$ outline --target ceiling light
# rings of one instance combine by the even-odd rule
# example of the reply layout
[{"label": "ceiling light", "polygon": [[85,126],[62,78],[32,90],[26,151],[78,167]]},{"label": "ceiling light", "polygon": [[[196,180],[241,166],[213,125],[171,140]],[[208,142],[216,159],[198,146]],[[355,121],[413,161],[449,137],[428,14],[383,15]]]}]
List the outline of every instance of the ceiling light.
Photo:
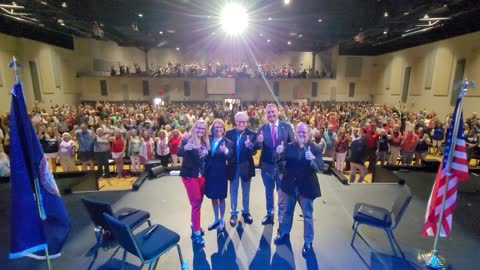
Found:
[{"label": "ceiling light", "polygon": [[270,21],[273,19],[270,17],[267,19]]},{"label": "ceiling light", "polygon": [[180,48],[178,47],[175,49],[178,51],[180,51]]},{"label": "ceiling light", "polygon": [[159,34],[162,35],[163,35],[163,31],[160,31]]},{"label": "ceiling light", "polygon": [[62,5],[60,5],[64,8],[67,8],[68,7],[66,2],[62,2]]},{"label": "ceiling light", "polygon": [[270,43],[270,39],[267,39],[267,42]]},{"label": "ceiling light", "polygon": [[48,5],[49,4],[45,1],[40,1],[40,3],[44,5]]},{"label": "ceiling light", "polygon": [[261,34],[260,32],[259,36],[263,36],[262,32]]},{"label": "ceiling light", "polygon": [[176,31],[172,29],[168,29],[167,32],[171,34],[174,34]]},{"label": "ceiling light", "polygon": [[426,19],[430,18],[429,17],[428,13],[427,15],[426,13],[423,18]]},{"label": "ceiling light", "polygon": [[290,45],[291,45],[291,41],[288,41],[287,44]]},{"label": "ceiling light", "polygon": [[388,32],[388,30],[384,30],[383,33],[385,36]]},{"label": "ceiling light", "polygon": [[57,23],[59,24],[63,24],[64,22],[64,20],[62,19],[57,19]]},{"label": "ceiling light", "polygon": [[143,14],[141,12],[140,14],[139,12],[138,17],[143,18]]},{"label": "ceiling light", "polygon": [[322,22],[323,20],[322,19],[318,19],[318,22]]},{"label": "ceiling light", "polygon": [[225,6],[222,11],[220,18],[220,23],[222,26],[223,31],[230,35],[236,35],[240,34],[247,28],[248,24],[248,15],[246,9],[240,5],[236,3],[230,3]]},{"label": "ceiling light", "polygon": [[286,5],[290,4],[290,0],[284,0],[284,4]]},{"label": "ceiling light", "polygon": [[403,15],[406,15],[404,16],[409,15],[409,12],[408,11],[406,12],[404,12]]},{"label": "ceiling light", "polygon": [[389,15],[388,11],[387,13],[386,11],[384,14],[384,17],[388,17]]},{"label": "ceiling light", "polygon": [[215,35],[217,33],[213,32],[212,31],[212,35]]},{"label": "ceiling light", "polygon": [[301,33],[299,36],[300,38],[304,36],[302,35]]}]

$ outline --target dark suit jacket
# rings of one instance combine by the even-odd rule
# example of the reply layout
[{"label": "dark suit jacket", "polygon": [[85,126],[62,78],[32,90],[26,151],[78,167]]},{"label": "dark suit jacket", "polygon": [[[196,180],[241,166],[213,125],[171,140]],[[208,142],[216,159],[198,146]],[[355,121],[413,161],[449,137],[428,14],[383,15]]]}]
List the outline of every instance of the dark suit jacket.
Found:
[{"label": "dark suit jacket", "polygon": [[[206,162],[205,173],[206,177],[215,177],[220,176],[224,179],[226,179],[226,168],[228,163],[231,162],[233,150],[233,145],[232,141],[225,137],[223,137],[219,143],[217,147],[213,156],[210,149]],[[220,147],[224,142],[229,151],[227,155],[220,151]],[[210,141],[212,141],[214,137],[210,137]]]},{"label": "dark suit jacket", "polygon": [[[231,182],[234,178],[237,167],[241,168],[240,169],[240,176],[245,180],[250,180],[255,174],[255,167],[254,163],[253,158],[257,151],[255,148],[256,137],[256,133],[249,129],[248,128],[244,130],[240,143],[240,152],[238,161],[237,159],[237,149],[236,144],[239,134],[236,128],[226,131],[225,137],[232,141],[233,145],[232,161],[229,165],[227,169],[228,170],[227,177]],[[252,149],[245,146],[245,142],[248,135],[250,140],[254,144]]]},{"label": "dark suit jacket", "polygon": [[[302,150],[296,141],[287,145],[281,155],[276,154],[276,159],[279,161],[285,161],[285,168],[283,172],[283,176],[281,186],[282,191],[290,195],[295,195],[295,188],[298,188],[299,193],[304,197],[311,199],[314,199],[321,196],[320,187],[317,176],[317,172],[320,172],[323,168],[323,161],[322,150],[320,146],[312,142],[307,142]],[[310,146],[312,154],[316,157],[311,162],[305,158],[305,153],[307,150]]]},{"label": "dark suit jacket", "polygon": [[180,171],[180,176],[187,177],[198,177],[199,173],[204,174],[205,158],[200,158],[198,151],[198,149],[193,149],[188,151],[183,148],[188,141],[188,140],[182,140],[181,144],[177,152],[177,156],[183,157],[182,165]]},{"label": "dark suit jacket", "polygon": [[[223,137],[219,142],[213,154],[210,150],[206,160],[205,175],[206,180],[205,187],[205,194],[208,198],[215,199],[222,199],[226,198],[227,194],[228,183],[227,178],[227,165],[231,162],[233,150],[233,144],[227,137]],[[228,148],[228,154],[221,152],[220,147],[224,142],[226,147]],[[211,136],[210,141],[214,140]]]},{"label": "dark suit jacket", "polygon": [[286,145],[291,142],[295,141],[294,133],[291,125],[287,123],[282,121],[278,121],[278,126],[276,130],[277,136],[276,140],[275,145],[273,145],[271,132],[270,125],[268,122],[264,124],[259,128],[257,132],[257,137],[261,130],[263,133],[264,139],[262,143],[257,143],[257,148],[261,148],[260,164],[260,168],[264,171],[271,173],[273,173],[275,167],[274,160],[274,156],[276,148],[283,141],[285,146]]}]

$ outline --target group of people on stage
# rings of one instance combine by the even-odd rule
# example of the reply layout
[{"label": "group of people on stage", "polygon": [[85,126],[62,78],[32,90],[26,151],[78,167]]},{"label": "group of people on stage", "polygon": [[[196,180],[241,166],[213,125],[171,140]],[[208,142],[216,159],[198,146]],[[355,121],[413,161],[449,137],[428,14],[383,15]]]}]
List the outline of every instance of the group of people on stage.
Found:
[{"label": "group of people on stage", "polygon": [[313,218],[313,200],[321,195],[317,173],[323,170],[322,148],[310,140],[310,132],[307,124],[301,122],[296,125],[294,133],[291,125],[278,119],[278,107],[274,104],[267,104],[266,109],[266,122],[255,132],[247,128],[248,116],[246,112],[240,111],[235,114],[235,128],[226,131],[224,120],[214,119],[210,127],[201,119],[194,123],[190,133],[185,135],[177,154],[183,158],[180,175],[186,190],[191,207],[192,241],[199,247],[204,245],[204,231],[201,226],[201,207],[204,195],[211,200],[214,214],[214,221],[208,226],[208,230],[224,230],[225,200],[229,192],[231,203],[231,213],[229,222],[231,226],[236,226],[239,219],[239,212],[237,206],[239,187],[242,187],[242,218],[246,224],[252,224],[253,220],[249,206],[251,178],[256,175],[253,157],[261,148],[260,162],[261,174],[265,188],[266,214],[262,221],[262,225],[274,224],[274,190],[278,191],[278,221],[280,225],[274,243],[280,245],[288,241],[293,219],[293,212],[297,201],[301,205],[304,218],[304,246],[301,255],[306,256],[311,253],[314,233]]}]

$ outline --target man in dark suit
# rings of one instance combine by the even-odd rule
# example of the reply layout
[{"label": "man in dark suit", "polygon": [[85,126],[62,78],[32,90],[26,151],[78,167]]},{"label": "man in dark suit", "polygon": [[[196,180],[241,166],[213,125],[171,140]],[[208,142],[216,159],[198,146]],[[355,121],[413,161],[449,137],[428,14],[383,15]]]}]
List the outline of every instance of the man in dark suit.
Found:
[{"label": "man in dark suit", "polygon": [[320,187],[317,176],[317,172],[323,171],[323,160],[321,147],[313,142],[309,141],[309,129],[307,124],[300,122],[295,129],[297,141],[287,144],[280,144],[276,149],[276,160],[285,162],[285,168],[282,172],[282,183],[279,195],[285,202],[283,217],[279,221],[280,225],[274,242],[277,246],[288,241],[293,221],[293,216],[296,203],[298,202],[302,210],[304,221],[304,239],[305,243],[301,254],[305,257],[312,252],[312,244],[314,236],[313,211],[313,203],[314,199],[321,196]]},{"label": "man in dark suit", "polygon": [[[262,125],[257,132],[257,148],[261,148],[260,165],[262,178],[265,188],[267,214],[262,221],[262,225],[273,224],[274,222],[274,187],[278,192],[281,182],[277,165],[274,161],[274,155],[276,147],[282,143],[287,144],[294,141],[294,137],[293,130],[290,124],[278,120],[278,110],[276,104],[268,104],[266,107],[266,117],[268,122]],[[279,197],[278,210],[279,216],[282,212],[282,202]]]},{"label": "man in dark suit", "polygon": [[235,119],[236,127],[226,132],[225,137],[233,142],[233,162],[230,162],[228,166],[228,178],[230,181],[231,216],[230,221],[231,227],[236,226],[238,218],[237,203],[238,192],[240,182],[242,187],[242,207],[243,205],[242,215],[245,223],[249,224],[253,223],[253,219],[250,213],[249,204],[249,199],[251,178],[255,175],[255,169],[253,157],[256,153],[254,143],[256,139],[256,133],[246,127],[248,123],[248,116],[246,112],[237,112],[235,115]]}]

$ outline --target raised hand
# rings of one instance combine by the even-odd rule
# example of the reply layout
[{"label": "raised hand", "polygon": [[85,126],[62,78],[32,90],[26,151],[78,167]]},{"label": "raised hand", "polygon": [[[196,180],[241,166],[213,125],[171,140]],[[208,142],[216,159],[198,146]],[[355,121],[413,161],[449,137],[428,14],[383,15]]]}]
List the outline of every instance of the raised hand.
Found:
[{"label": "raised hand", "polygon": [[315,157],[312,153],[311,150],[311,146],[308,146],[308,148],[306,152],[305,153],[305,157],[307,160],[311,160],[315,159]]},{"label": "raised hand", "polygon": [[248,148],[252,148],[254,146],[252,142],[251,143],[250,138],[248,134],[246,137],[245,144],[245,146]]},{"label": "raised hand", "polygon": [[276,151],[279,155],[280,154],[283,152],[284,148],[284,141],[282,141],[280,145],[277,146]]},{"label": "raised hand", "polygon": [[264,131],[260,131],[259,136],[258,134],[257,141],[260,143],[262,143],[264,139],[263,132]]},{"label": "raised hand", "polygon": [[194,145],[189,141],[184,145],[184,149],[187,151],[189,151],[193,149]]},{"label": "raised hand", "polygon": [[223,141],[223,142],[220,146],[219,148],[221,152],[225,153],[227,150],[228,149],[225,144],[225,141]]}]

